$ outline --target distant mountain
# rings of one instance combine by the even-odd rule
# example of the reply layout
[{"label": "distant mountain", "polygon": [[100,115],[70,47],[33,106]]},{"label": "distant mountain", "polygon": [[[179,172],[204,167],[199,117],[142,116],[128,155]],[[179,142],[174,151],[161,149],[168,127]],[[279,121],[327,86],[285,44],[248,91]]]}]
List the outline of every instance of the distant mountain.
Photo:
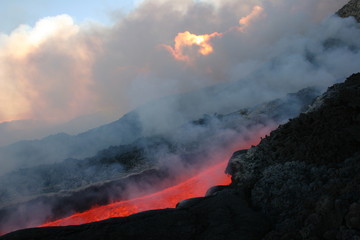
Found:
[{"label": "distant mountain", "polygon": [[103,125],[110,122],[114,119],[110,114],[103,112],[99,112],[93,114],[83,115],[75,118],[67,122],[63,123],[55,123],[49,122],[42,120],[17,120],[6,122],[0,123],[0,147],[12,144],[19,141],[28,140],[40,139],[55,133],[60,132],[65,132],[69,134],[78,134],[98,126]]},{"label": "distant mountain", "polygon": [[142,129],[137,116],[136,113],[130,113],[116,121],[74,136],[63,133],[49,136],[40,140],[22,141],[0,148],[0,159],[2,168],[0,171],[0,175],[10,170],[20,167],[24,168],[46,163],[54,163],[69,158],[83,158],[93,156],[100,150],[113,145],[127,144],[133,141],[137,138],[141,136]]}]

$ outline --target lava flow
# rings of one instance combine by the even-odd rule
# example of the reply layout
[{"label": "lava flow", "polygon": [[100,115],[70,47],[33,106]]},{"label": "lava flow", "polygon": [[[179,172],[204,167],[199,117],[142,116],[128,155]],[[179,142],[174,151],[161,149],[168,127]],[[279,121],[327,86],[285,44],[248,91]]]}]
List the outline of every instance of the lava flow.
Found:
[{"label": "lava flow", "polygon": [[226,175],[224,172],[227,162],[226,161],[209,168],[202,172],[198,175],[187,180],[177,185],[168,188],[156,193],[133,199],[114,203],[107,205],[95,207],[87,211],[80,213],[76,213],[68,217],[41,225],[40,227],[53,226],[58,226],[75,225],[98,221],[114,217],[123,217],[142,211],[167,208],[174,208],[178,202],[185,199],[204,196],[207,190],[214,185],[226,185],[231,183],[230,176]]}]

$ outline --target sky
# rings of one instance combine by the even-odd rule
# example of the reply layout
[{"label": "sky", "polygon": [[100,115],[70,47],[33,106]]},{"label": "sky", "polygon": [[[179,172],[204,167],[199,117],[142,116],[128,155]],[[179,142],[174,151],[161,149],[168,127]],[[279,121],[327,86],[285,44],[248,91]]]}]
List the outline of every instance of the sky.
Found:
[{"label": "sky", "polygon": [[0,21],[0,32],[9,33],[21,24],[33,25],[40,19],[45,17],[61,15],[62,14],[67,14],[73,17],[74,21],[78,24],[88,20],[98,21],[104,24],[111,24],[113,15],[126,13],[133,9],[138,1],[134,0],[110,0],[92,1],[78,0],[74,1],[70,0],[62,0],[64,1],[56,0],[1,0],[0,16],[2,16],[2,21]]},{"label": "sky", "polygon": [[[342,19],[332,16],[347,0],[182,0],[105,1],[1,0],[0,13],[2,17],[0,24],[0,123],[24,120],[41,122],[40,128],[30,124],[17,125],[16,130],[30,128],[39,129],[45,124],[63,124],[85,116],[106,116],[102,122],[113,120],[134,109],[158,98],[194,91],[209,86],[239,81],[245,85],[241,91],[223,101],[212,101],[211,96],[204,96],[191,104],[193,112],[211,112],[229,105],[241,102],[244,106],[260,103],[312,85],[324,88],[356,71],[360,60],[358,48],[359,30],[353,19]],[[154,108],[143,107],[143,120],[154,127],[174,122],[172,116],[185,121],[194,116],[176,101],[162,101],[161,107]],[[79,131],[91,127],[84,123]],[[12,129],[5,127],[10,139]]]}]

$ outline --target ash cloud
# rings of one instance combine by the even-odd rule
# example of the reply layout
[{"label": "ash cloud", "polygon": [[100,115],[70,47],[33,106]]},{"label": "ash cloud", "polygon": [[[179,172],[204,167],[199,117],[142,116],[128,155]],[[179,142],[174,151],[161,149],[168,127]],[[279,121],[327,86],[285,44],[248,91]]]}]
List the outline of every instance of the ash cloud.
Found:
[{"label": "ash cloud", "polygon": [[[258,1],[162,1],[144,1],[130,13],[117,19],[112,26],[105,26],[92,22],[76,25],[70,16],[64,15],[42,19],[33,27],[21,26],[8,35],[0,35],[0,77],[0,121],[23,119],[44,120],[57,123],[64,122],[82,115],[100,112],[114,112],[121,115],[136,108],[142,122],[143,134],[147,136],[166,132],[192,119],[197,119],[205,113],[227,113],[276,98],[310,85],[324,88],[358,70],[357,64],[360,60],[359,25],[351,18],[345,20],[332,15],[347,1],[326,0]],[[198,35],[218,32],[224,35],[210,40],[214,52],[206,56],[200,55],[197,46],[189,46],[183,51],[192,59],[191,64],[175,59],[163,45],[173,46],[176,34],[187,31]],[[257,14],[253,9],[261,9]]]},{"label": "ash cloud", "polygon": [[[324,20],[322,28],[327,28],[320,33],[313,28],[323,19],[343,5],[347,1],[294,1],[207,1],[143,1],[137,8],[108,27],[89,22],[81,25],[76,25],[70,16],[64,15],[42,19],[34,27],[20,26],[9,35],[1,34],[2,95],[0,116],[2,120],[27,119],[47,119],[55,121],[65,121],[80,115],[105,109],[109,109],[124,113],[154,98],[193,90],[221,82],[227,82],[231,80],[241,80],[253,72],[248,69],[244,75],[242,68],[256,70],[274,57],[290,62],[286,67],[290,73],[297,65],[297,75],[304,79],[307,71],[306,59],[294,59],[293,55],[304,57],[302,51],[320,44],[326,38],[355,39],[359,31],[352,31],[339,35],[351,27],[348,20]],[[248,16],[251,20],[241,33],[232,29],[223,38],[214,40],[214,53],[208,56],[194,55],[194,66],[187,66],[175,59],[160,45],[164,44],[173,45],[174,37],[180,32],[189,31],[195,34],[210,34],[214,32],[224,32],[234,27],[239,27],[239,20]],[[354,70],[349,67],[338,66],[336,71],[327,68],[328,57],[318,64],[318,69],[334,78],[342,77]],[[308,85],[298,79],[287,80],[286,89],[280,89],[285,93],[299,86],[303,87]],[[262,79],[275,89],[282,85],[284,80],[274,81]],[[340,58],[355,58],[354,54],[350,54],[344,48]],[[261,6],[263,14],[252,14],[254,6]],[[268,69],[268,74],[277,71]]]}]

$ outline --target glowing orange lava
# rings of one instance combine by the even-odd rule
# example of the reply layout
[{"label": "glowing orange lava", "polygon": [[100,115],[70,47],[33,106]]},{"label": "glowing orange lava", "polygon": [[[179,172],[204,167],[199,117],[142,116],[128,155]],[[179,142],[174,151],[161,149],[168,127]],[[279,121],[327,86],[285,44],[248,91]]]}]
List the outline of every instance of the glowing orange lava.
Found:
[{"label": "glowing orange lava", "polygon": [[175,38],[175,43],[174,48],[170,46],[166,45],[164,45],[166,49],[168,49],[175,59],[185,61],[190,61],[190,58],[184,52],[185,48],[191,46],[195,45],[200,47],[199,48],[198,52],[202,55],[208,55],[213,52],[213,48],[210,42],[210,40],[214,37],[218,36],[222,36],[222,34],[217,32],[215,32],[211,34],[197,35],[193,34],[188,31],[178,33],[176,37]]},{"label": "glowing orange lava", "polygon": [[76,213],[68,217],[41,225],[40,227],[51,226],[58,226],[75,225],[98,221],[114,217],[123,217],[142,211],[167,208],[174,208],[179,201],[190,198],[203,196],[209,188],[215,185],[227,185],[231,183],[230,176],[226,175],[224,172],[227,162],[226,161],[206,169],[200,174],[185,181],[177,185],[168,188],[159,192],[130,200],[118,202],[103,206],[98,206],[81,213]]}]

